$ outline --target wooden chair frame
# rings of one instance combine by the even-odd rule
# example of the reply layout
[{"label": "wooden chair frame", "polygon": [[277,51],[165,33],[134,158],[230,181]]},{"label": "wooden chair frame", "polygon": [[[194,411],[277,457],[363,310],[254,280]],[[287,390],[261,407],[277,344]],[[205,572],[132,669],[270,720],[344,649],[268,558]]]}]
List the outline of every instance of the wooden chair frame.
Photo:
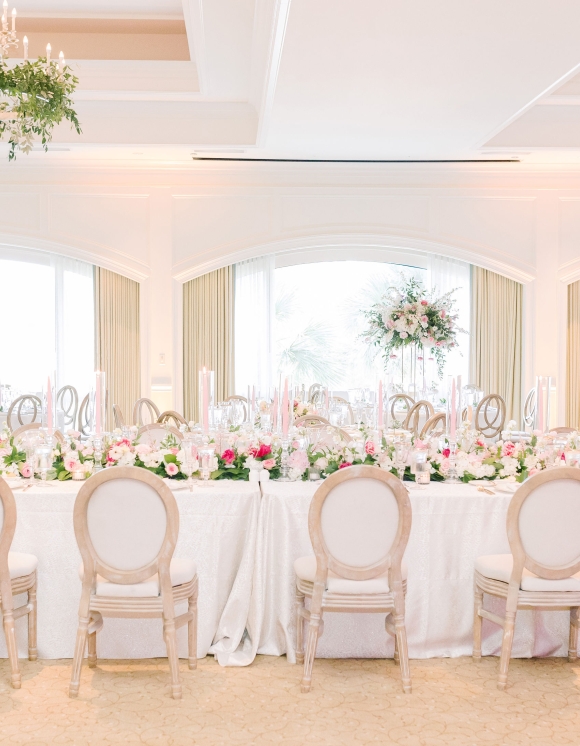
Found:
[{"label": "wooden chair frame", "polygon": [[169,410],[162,412],[158,419],[158,423],[164,424],[173,419],[174,426],[178,428],[180,424],[181,425],[187,425],[187,422],[183,416],[177,412],[173,410]]},{"label": "wooden chair frame", "polygon": [[[503,628],[503,635],[497,688],[505,691],[511,652],[517,611],[521,609],[570,610],[569,661],[576,661],[578,656],[578,636],[580,600],[580,592],[560,591],[521,591],[521,583],[524,568],[544,579],[555,580],[568,578],[580,571],[580,538],[578,561],[570,565],[558,567],[548,567],[540,564],[527,554],[522,543],[519,530],[519,515],[525,501],[534,490],[540,486],[555,480],[570,479],[580,482],[580,470],[569,466],[538,473],[524,483],[513,495],[507,513],[507,533],[513,560],[513,567],[509,583],[489,578],[476,571],[475,577],[474,637],[473,656],[475,660],[481,660],[482,619],[487,619]],[[483,593],[507,599],[505,617],[499,616],[483,608]]]},{"label": "wooden chair frame", "polygon": [[533,428],[535,422],[537,401],[537,391],[535,387],[528,392],[524,403],[522,412],[523,426]]},{"label": "wooden chair frame", "polygon": [[141,438],[141,436],[146,435],[149,431],[154,430],[163,430],[174,435],[178,441],[182,442],[183,438],[183,434],[176,428],[172,426],[167,426],[157,422],[142,426],[138,429],[137,438]]},{"label": "wooden chair frame", "polygon": [[[30,423],[20,427],[11,434],[15,442],[25,433],[32,430],[38,430],[42,427],[41,423]],[[58,443],[63,444],[65,441],[65,437],[59,430],[54,430],[53,435]]]},{"label": "wooden chair frame", "polygon": [[409,410],[414,406],[415,400],[411,396],[402,393],[393,395],[388,399],[387,403],[387,407],[390,408],[390,415],[392,420],[396,419],[395,418],[395,407],[398,401],[403,401]]},{"label": "wooden chair frame", "polygon": [[429,421],[434,415],[434,409],[432,404],[426,400],[421,400],[412,405],[403,425],[403,429],[412,431],[415,435],[419,435],[419,423],[422,411],[425,411],[425,423]]},{"label": "wooden chair frame", "polygon": [[[197,575],[189,582],[172,588],[170,573],[170,565],[178,538],[179,528],[179,514],[177,504],[171,491],[159,477],[143,469],[127,466],[98,472],[83,484],[75,501],[73,517],[75,534],[83,564],[83,577],[81,598],[79,608],[79,622],[72,668],[69,696],[74,697],[78,695],[82,662],[88,637],[88,667],[96,667],[97,659],[96,635],[103,625],[103,617],[140,618],[163,618],[163,633],[166,644],[171,674],[172,697],[179,700],[182,696],[176,640],[176,629],[188,624],[188,665],[191,670],[197,667],[197,608],[198,580]],[[89,503],[96,489],[105,482],[119,479],[131,479],[145,483],[156,491],[165,506],[167,521],[165,536],[158,555],[146,565],[134,571],[124,571],[101,562],[91,541],[87,520],[87,514]],[[118,584],[137,584],[150,578],[158,572],[160,597],[107,597],[94,595],[98,574],[110,582]],[[188,601],[188,612],[175,616],[175,602]]]},{"label": "wooden chair frame", "polygon": [[343,397],[339,396],[330,396],[329,403],[336,402],[341,404],[346,405],[350,422],[349,420],[348,425],[353,425],[355,420],[352,406],[348,400]]},{"label": "wooden chair frame", "polygon": [[[446,426],[446,413],[440,412],[432,415],[425,423],[420,433],[419,437],[421,440],[430,435],[434,432],[439,432],[444,433]],[[438,423],[443,423],[443,426],[441,430],[437,430],[435,429]]]},{"label": "wooden chair frame", "polygon": [[299,417],[294,420],[294,425],[298,426],[303,425],[306,427],[316,427],[322,425],[331,426],[330,421],[323,417],[319,415],[314,414],[312,415],[304,415]]},{"label": "wooden chair frame", "polygon": [[133,410],[133,424],[139,427],[144,425],[141,414],[142,407],[145,406],[149,411],[152,422],[148,424],[155,424],[160,416],[160,411],[156,404],[152,400],[145,397],[142,397],[135,402]]},{"label": "wooden chair frame", "polygon": [[226,402],[235,401],[239,401],[242,403],[244,416],[244,422],[248,422],[248,414],[249,410],[248,405],[248,401],[246,397],[239,395],[231,395],[226,398]]},{"label": "wooden chair frame", "polygon": [[[15,621],[26,614],[28,618],[28,659],[34,662],[37,658],[37,576],[36,571],[28,575],[11,579],[9,570],[8,557],[16,528],[17,518],[16,502],[12,491],[4,479],[0,478],[0,499],[3,505],[4,517],[0,539],[0,588],[1,604],[8,656],[11,669],[11,683],[14,689],[21,688],[21,676],[18,659],[18,651],[15,633]],[[22,593],[27,593],[27,603],[15,609],[13,597]]]},{"label": "wooden chair frame", "polygon": [[77,428],[81,435],[85,437],[89,435],[92,428],[92,419],[90,409],[90,394],[87,393],[80,404],[78,412],[78,426]]},{"label": "wooden chair frame", "polygon": [[[474,421],[475,428],[485,437],[490,439],[494,438],[503,431],[506,417],[506,405],[504,399],[498,394],[489,394],[482,399],[475,410]],[[495,401],[497,405],[495,415],[491,421],[488,416],[488,411]],[[480,419],[481,414],[482,422]]]},{"label": "wooden chair frame", "polygon": [[575,431],[575,429],[571,427],[564,426],[560,426],[558,427],[550,428],[549,433],[562,434],[570,434]]},{"label": "wooden chair frame", "polygon": [[125,419],[122,410],[118,404],[113,404],[113,412],[114,424],[115,428],[121,429],[126,426]]},{"label": "wooden chair frame", "polygon": [[[78,392],[72,385],[64,385],[58,392],[56,398],[56,406],[59,407],[59,403],[64,416],[63,425],[66,431],[66,427],[74,429],[76,428],[78,408]],[[65,398],[70,394],[70,401],[65,407]]]},{"label": "wooden chair frame", "polygon": [[[313,666],[318,640],[323,631],[323,612],[362,613],[379,612],[388,614],[385,621],[386,631],[395,638],[395,661],[400,663],[403,688],[406,693],[411,693],[411,685],[405,623],[405,599],[406,585],[402,580],[401,564],[411,531],[412,513],[408,493],[401,481],[391,474],[371,466],[359,465],[336,472],[326,479],[313,496],[309,512],[309,532],[316,559],[317,567],[314,583],[296,578],[296,623],[297,637],[296,658],[298,663],[305,662],[301,687],[302,692],[310,692]],[[384,558],[375,564],[365,567],[355,567],[344,564],[332,556],[325,544],[321,524],[321,516],[324,503],[331,491],[342,483],[362,478],[369,478],[384,482],[392,490],[399,507],[399,522],[396,535],[391,546],[386,549]],[[368,580],[388,572],[389,592],[384,594],[342,594],[325,591],[329,570],[344,578],[354,580]],[[303,636],[303,620],[308,621],[308,637],[305,651]],[[311,599],[310,610],[305,607],[305,596]]]},{"label": "wooden chair frame", "polygon": [[[27,394],[19,397],[10,404],[7,414],[7,418],[6,422],[9,429],[12,431],[13,429],[12,419],[14,410],[16,410],[16,417],[19,425],[32,424],[37,422],[37,416],[40,415],[39,425],[42,418],[42,402],[38,397],[32,394]],[[22,419],[22,405],[29,400],[32,405],[33,411],[31,423],[24,423]]]}]

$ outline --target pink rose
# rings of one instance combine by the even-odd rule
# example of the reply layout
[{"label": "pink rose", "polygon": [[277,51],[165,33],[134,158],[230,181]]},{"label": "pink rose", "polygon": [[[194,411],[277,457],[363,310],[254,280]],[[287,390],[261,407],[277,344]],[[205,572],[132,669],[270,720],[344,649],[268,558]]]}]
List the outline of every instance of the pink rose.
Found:
[{"label": "pink rose", "polygon": [[178,447],[174,447],[169,449],[170,451],[173,455],[177,455],[180,449]]},{"label": "pink rose", "polygon": [[143,443],[136,445],[135,447],[135,451],[138,455],[142,455],[150,453],[152,450],[151,446],[147,444]]},{"label": "pink rose", "polygon": [[32,467],[27,463],[25,463],[20,466],[20,472],[23,478],[30,478],[32,475]]},{"label": "pink rose", "polygon": [[68,471],[70,472],[74,471],[79,463],[75,458],[65,458],[64,461],[64,468]]},{"label": "pink rose", "polygon": [[450,450],[449,448],[445,448],[442,452],[443,457],[447,459],[450,457]]},{"label": "pink rose", "polygon": [[271,459],[267,459],[262,462],[264,468],[268,470],[273,469],[276,464],[276,460],[273,458],[269,458]]},{"label": "pink rose", "polygon": [[426,300],[421,300],[421,305],[426,306],[428,305],[428,301]]},{"label": "pink rose", "polygon": [[165,470],[169,477],[170,476],[174,476],[178,474],[179,470],[176,464],[172,462],[165,464]]},{"label": "pink rose", "polygon": [[365,452],[368,454],[373,455],[375,452],[375,445],[373,441],[370,440],[365,443]]},{"label": "pink rose", "polygon": [[232,464],[235,459],[235,454],[233,450],[231,449],[226,449],[222,454],[221,459],[227,464]]},{"label": "pink rose", "polygon": [[443,309],[440,314],[440,315],[442,319],[446,317],[446,313],[445,309]]},{"label": "pink rose", "polygon": [[424,315],[421,317],[421,321],[425,323],[429,322],[428,321],[428,317],[425,315]]},{"label": "pink rose", "polygon": [[502,455],[506,457],[512,457],[516,449],[515,444],[509,441],[503,444],[502,452]]},{"label": "pink rose", "polygon": [[350,462],[344,462],[340,464],[339,469],[347,468],[348,467],[352,466],[352,463]]}]

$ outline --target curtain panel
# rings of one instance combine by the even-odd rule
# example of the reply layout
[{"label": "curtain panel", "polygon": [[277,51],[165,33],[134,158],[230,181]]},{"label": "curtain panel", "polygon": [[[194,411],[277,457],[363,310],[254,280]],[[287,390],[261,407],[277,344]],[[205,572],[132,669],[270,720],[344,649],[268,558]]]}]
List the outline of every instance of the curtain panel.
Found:
[{"label": "curtain panel", "polygon": [[578,429],[580,425],[580,280],[568,285],[567,293],[568,297],[567,351],[566,374],[566,426]]},{"label": "curtain panel", "polygon": [[127,423],[131,421],[133,407],[141,392],[140,375],[139,293],[139,283],[116,273],[95,266],[94,279],[95,317],[95,354],[97,369],[106,373],[107,402],[107,430],[114,428],[112,407],[115,403],[120,407]]},{"label": "curtain panel", "polygon": [[471,335],[470,354],[470,382],[478,386],[487,394],[493,393],[498,394],[505,400],[507,419],[514,419],[520,424],[522,413],[523,285],[496,273],[472,265]]},{"label": "curtain panel", "polygon": [[234,392],[234,269],[232,265],[209,273],[185,283],[183,287],[183,341],[184,415],[187,420],[199,421],[200,416],[198,402],[198,372],[204,367],[214,371],[215,403],[223,401]]}]

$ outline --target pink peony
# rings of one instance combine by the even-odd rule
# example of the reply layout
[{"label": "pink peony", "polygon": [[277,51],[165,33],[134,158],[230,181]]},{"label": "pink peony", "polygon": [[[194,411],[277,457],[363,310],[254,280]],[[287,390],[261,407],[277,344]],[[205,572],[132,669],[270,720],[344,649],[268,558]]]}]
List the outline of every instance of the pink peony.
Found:
[{"label": "pink peony", "polygon": [[447,459],[450,457],[450,450],[449,448],[445,448],[442,452],[443,457]]},{"label": "pink peony", "polygon": [[20,472],[23,478],[30,478],[32,475],[32,467],[27,463],[25,463],[20,466]]},{"label": "pink peony", "polygon": [[274,468],[276,464],[276,460],[273,458],[269,458],[271,459],[267,459],[262,462],[264,468],[268,470]]},{"label": "pink peony", "polygon": [[339,469],[347,468],[348,467],[352,466],[352,463],[350,462],[344,462],[340,464]]},{"label": "pink peony", "polygon": [[373,455],[375,452],[375,445],[373,441],[369,440],[365,443],[365,452],[368,454]]},{"label": "pink peony", "polygon": [[233,450],[231,449],[226,449],[223,453],[221,457],[223,461],[227,464],[232,464],[235,459],[235,454]]},{"label": "pink peony", "polygon": [[170,476],[174,476],[178,474],[179,470],[176,464],[172,462],[165,464],[165,469],[166,473]]},{"label": "pink peony", "polygon": [[147,444],[143,443],[142,443],[135,446],[135,451],[138,455],[142,455],[150,453],[152,450],[151,446]]},{"label": "pink peony", "polygon": [[516,449],[515,444],[509,441],[505,443],[504,442],[502,449],[502,455],[505,457],[512,457]]},{"label": "pink peony", "polygon": [[306,452],[301,450],[294,450],[290,455],[288,459],[288,463],[290,468],[303,471],[308,467],[309,463],[308,456]]},{"label": "pink peony", "polygon": [[421,300],[421,305],[426,306],[428,305],[428,301],[426,300]]}]

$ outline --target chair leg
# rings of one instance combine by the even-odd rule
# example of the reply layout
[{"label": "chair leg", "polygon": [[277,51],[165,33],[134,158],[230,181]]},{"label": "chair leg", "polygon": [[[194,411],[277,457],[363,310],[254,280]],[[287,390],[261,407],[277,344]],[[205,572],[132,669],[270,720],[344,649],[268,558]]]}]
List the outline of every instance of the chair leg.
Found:
[{"label": "chair leg", "polygon": [[568,658],[570,662],[576,661],[578,657],[578,639],[579,611],[578,607],[570,608],[570,632]]},{"label": "chair leg", "polygon": [[97,631],[92,633],[88,634],[88,664],[89,668],[94,668],[97,664]]},{"label": "chair leg", "polygon": [[193,595],[188,600],[188,611],[192,613],[192,618],[188,623],[188,665],[190,670],[196,669],[197,665],[197,596]]},{"label": "chair leg", "polygon": [[480,614],[483,607],[483,593],[475,583],[474,598],[474,616],[473,639],[473,660],[481,660],[482,652],[482,618]]},{"label": "chair leg", "polygon": [[21,689],[21,674],[19,669],[18,654],[15,632],[15,622],[12,608],[4,611],[4,626],[7,649],[11,670],[11,684],[14,689]]},{"label": "chair leg", "polygon": [[304,603],[305,599],[303,594],[296,588],[295,605],[296,629],[296,664],[302,664],[304,660],[304,615],[303,617]]},{"label": "chair leg", "polygon": [[28,592],[28,603],[31,607],[28,616],[28,645],[29,661],[37,661],[37,586],[36,579],[34,585]]},{"label": "chair leg", "polygon": [[182,688],[179,671],[179,660],[177,652],[175,625],[173,619],[170,620],[164,619],[164,635],[167,649],[167,653],[170,667],[171,679],[172,695],[174,699],[182,699]]},{"label": "chair leg", "polygon": [[304,693],[309,692],[311,688],[312,672],[319,634],[319,628],[321,621],[322,613],[320,609],[316,614],[311,608],[306,648],[304,655],[304,663],[303,676],[301,684],[301,691]]},{"label": "chair leg", "polygon": [[69,689],[69,697],[72,698],[78,696],[82,663],[86,646],[88,633],[88,629],[90,622],[90,593],[91,587],[86,579],[83,586],[79,608],[79,622],[72,665],[71,678]]},{"label": "chair leg", "polygon": [[397,615],[395,618],[396,640],[396,646],[398,650],[403,689],[406,694],[410,694],[412,690],[408,653],[405,622],[404,616]]},{"label": "chair leg", "polygon": [[516,611],[507,611],[505,619],[501,653],[500,662],[500,668],[497,686],[499,690],[505,690],[507,682],[507,678],[513,640],[515,624]]},{"label": "chair leg", "polygon": [[396,636],[395,635],[394,642],[394,662],[397,666],[400,662],[400,658],[398,646],[398,641]]}]

